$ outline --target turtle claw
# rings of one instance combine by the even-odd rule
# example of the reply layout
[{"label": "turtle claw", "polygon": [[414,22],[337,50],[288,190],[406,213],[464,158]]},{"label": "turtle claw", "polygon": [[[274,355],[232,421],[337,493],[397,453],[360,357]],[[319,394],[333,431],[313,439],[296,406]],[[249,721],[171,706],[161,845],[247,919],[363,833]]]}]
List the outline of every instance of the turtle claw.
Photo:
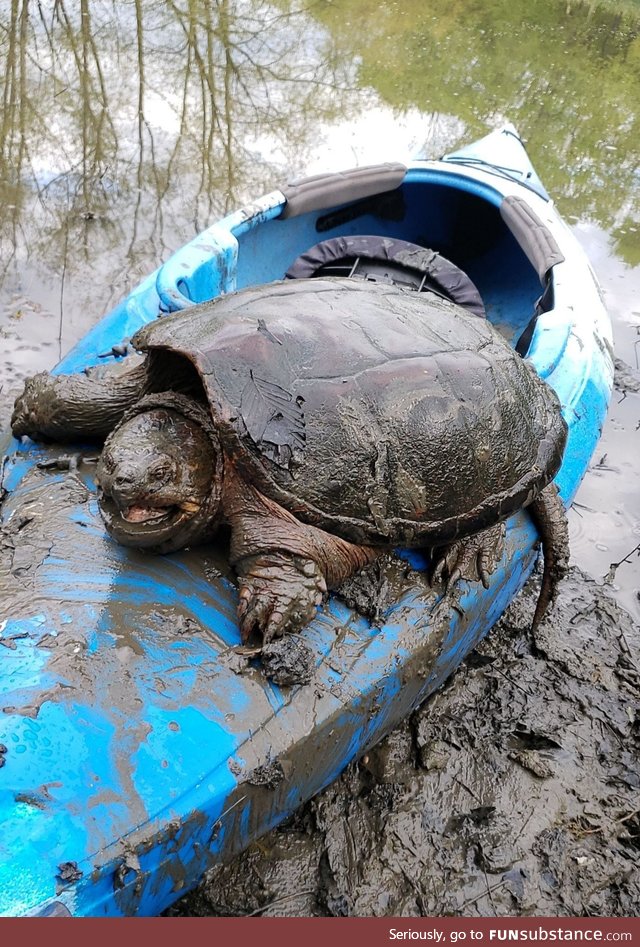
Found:
[{"label": "turtle claw", "polygon": [[320,568],[313,560],[284,553],[266,553],[244,558],[237,565],[240,583],[239,600],[237,611],[242,641],[246,645],[260,635],[263,645],[286,634],[299,631],[313,618],[327,591],[326,582]]},{"label": "turtle claw", "polygon": [[475,582],[480,581],[485,588],[489,588],[489,577],[495,569],[503,553],[506,529],[503,523],[501,523],[468,537],[454,542],[436,553],[436,563],[432,575],[432,585],[444,581],[446,593],[450,591],[460,579]]}]

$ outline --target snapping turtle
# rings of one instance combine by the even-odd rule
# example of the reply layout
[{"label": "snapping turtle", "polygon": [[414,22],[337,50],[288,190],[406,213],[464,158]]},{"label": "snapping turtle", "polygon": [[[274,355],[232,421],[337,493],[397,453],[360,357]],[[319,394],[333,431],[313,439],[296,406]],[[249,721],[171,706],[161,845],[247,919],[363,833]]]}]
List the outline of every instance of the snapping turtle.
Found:
[{"label": "snapping turtle", "polygon": [[567,434],[557,397],[488,322],[437,296],[413,293],[388,285],[332,278],[275,283],[225,296],[147,325],[132,340],[146,359],[118,375],[92,369],[83,375],[33,377],[17,402],[12,420],[13,433],[67,439],[83,435],[108,435],[97,470],[102,515],[113,538],[125,544],[166,552],[209,539],[223,523],[231,527],[231,559],[239,578],[239,622],[244,641],[257,629],[265,640],[302,627],[312,618],[328,587],[335,587],[390,547],[448,547],[437,568],[453,581],[462,573],[486,582],[498,524],[520,508],[530,507],[544,540],[545,574],[535,622],[542,616],[563,563],[567,535],[564,511],[551,480],[560,465]]}]

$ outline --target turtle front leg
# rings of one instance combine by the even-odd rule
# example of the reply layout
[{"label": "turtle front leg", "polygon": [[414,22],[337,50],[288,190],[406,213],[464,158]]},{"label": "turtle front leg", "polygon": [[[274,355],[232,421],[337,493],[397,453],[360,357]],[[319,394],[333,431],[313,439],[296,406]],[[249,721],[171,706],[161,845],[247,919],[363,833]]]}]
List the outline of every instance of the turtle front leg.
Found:
[{"label": "turtle front leg", "polygon": [[238,616],[242,641],[248,642],[256,632],[260,634],[264,643],[288,633],[298,632],[313,618],[328,589],[339,586],[351,575],[379,556],[383,549],[357,546],[315,527],[304,524],[287,511],[239,479],[233,471],[226,471],[223,502],[226,518],[231,526],[231,560],[239,578],[239,597]]},{"label": "turtle front leg", "polygon": [[436,564],[432,574],[432,583],[444,580],[447,592],[461,579],[481,582],[485,588],[489,588],[489,577],[494,571],[503,554],[506,530],[504,522],[467,537],[457,540],[437,551],[435,558]]},{"label": "turtle front leg", "polygon": [[238,612],[239,623],[243,642],[248,642],[256,631],[260,633],[264,644],[286,633],[298,631],[312,620],[327,591],[326,579],[319,565],[313,559],[274,550],[246,557],[237,566],[240,586]]},{"label": "turtle front leg", "polygon": [[11,427],[15,438],[26,434],[36,440],[69,441],[83,437],[104,438],[116,426],[125,412],[143,395],[147,379],[145,361],[132,356],[133,366],[112,365],[89,368],[83,373],[67,375],[55,375],[43,372],[28,378],[21,394],[16,400],[11,420]]}]

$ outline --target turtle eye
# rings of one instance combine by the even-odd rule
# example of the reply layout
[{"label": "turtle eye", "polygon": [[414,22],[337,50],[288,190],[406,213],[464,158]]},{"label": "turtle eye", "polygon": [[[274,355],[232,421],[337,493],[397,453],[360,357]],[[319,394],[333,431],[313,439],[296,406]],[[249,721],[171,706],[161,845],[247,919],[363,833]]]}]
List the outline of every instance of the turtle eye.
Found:
[{"label": "turtle eye", "polygon": [[170,465],[166,463],[163,463],[156,466],[151,470],[149,472],[150,479],[154,482],[162,482],[166,480],[171,473],[171,469]]},{"label": "turtle eye", "polygon": [[103,452],[100,458],[100,463],[105,472],[109,474],[115,470],[115,463],[113,457],[108,453]]}]

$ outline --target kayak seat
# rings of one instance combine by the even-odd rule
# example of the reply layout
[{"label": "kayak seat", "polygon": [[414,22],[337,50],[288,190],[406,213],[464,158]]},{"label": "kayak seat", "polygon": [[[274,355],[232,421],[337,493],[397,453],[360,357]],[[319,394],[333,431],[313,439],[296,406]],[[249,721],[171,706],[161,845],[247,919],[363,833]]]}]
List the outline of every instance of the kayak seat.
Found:
[{"label": "kayak seat", "polygon": [[286,272],[284,279],[292,279],[339,276],[394,283],[406,289],[432,292],[450,300],[482,318],[486,318],[485,308],[478,289],[465,272],[433,250],[399,239],[377,236],[341,236],[320,242],[298,257]]}]

